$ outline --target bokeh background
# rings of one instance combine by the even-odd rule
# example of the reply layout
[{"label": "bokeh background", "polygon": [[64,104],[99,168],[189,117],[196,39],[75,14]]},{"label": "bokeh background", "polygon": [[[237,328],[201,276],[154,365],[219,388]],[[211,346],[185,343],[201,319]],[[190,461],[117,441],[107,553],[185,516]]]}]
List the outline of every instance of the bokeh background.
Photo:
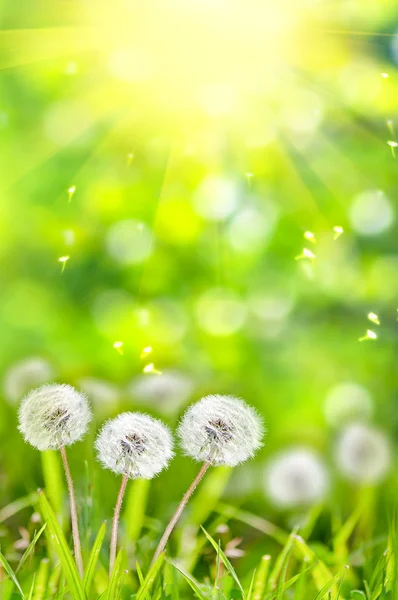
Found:
[{"label": "bokeh background", "polygon": [[[242,396],[264,416],[268,431],[266,444],[253,461],[217,478],[224,500],[289,529],[296,515],[272,504],[263,487],[267,462],[280,450],[299,445],[317,451],[329,472],[331,481],[325,505],[347,518],[362,493],[361,483],[347,481],[338,470],[333,449],[346,420],[366,420],[383,431],[393,450],[389,471],[372,491],[375,531],[385,531],[397,484],[394,468],[394,446],[398,429],[397,392],[398,311],[397,186],[398,10],[393,0],[284,0],[278,3],[249,1],[93,2],[1,1],[0,62],[0,290],[0,503],[2,507],[44,485],[39,453],[24,444],[16,428],[18,403],[27,390],[47,381],[68,382],[88,393],[96,417],[89,437],[71,449],[71,461],[79,497],[90,481],[96,524],[111,516],[118,481],[96,464],[92,444],[96,430],[104,420],[123,410],[145,410],[175,427],[186,405],[210,392]],[[180,455],[166,472],[153,482],[147,511],[149,519],[165,520],[198,467]],[[0,531],[11,553],[20,522],[11,518]],[[256,562],[250,552],[243,560]],[[328,537],[326,524],[319,536]]]}]

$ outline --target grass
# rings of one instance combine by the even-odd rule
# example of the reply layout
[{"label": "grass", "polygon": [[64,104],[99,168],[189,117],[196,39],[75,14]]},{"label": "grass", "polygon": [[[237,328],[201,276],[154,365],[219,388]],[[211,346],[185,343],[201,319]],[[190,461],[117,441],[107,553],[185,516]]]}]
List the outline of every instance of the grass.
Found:
[{"label": "grass", "polygon": [[[119,550],[112,576],[108,577],[110,523],[103,522],[95,532],[92,523],[84,523],[92,532],[89,551],[84,557],[85,569],[84,580],[80,579],[73,556],[69,529],[60,524],[66,522],[66,515],[60,520],[43,490],[14,502],[1,510],[4,527],[11,519],[23,524],[30,510],[40,522],[21,558],[17,562],[9,545],[9,551],[0,554],[0,600],[12,600],[19,597],[34,600],[72,598],[76,600],[115,600],[119,599],[152,600],[183,600],[196,597],[205,600],[227,600],[237,598],[244,600],[372,600],[392,600],[398,598],[396,557],[397,547],[395,514],[389,521],[388,535],[367,538],[362,498],[349,516],[339,527],[333,526],[336,516],[324,505],[309,510],[301,526],[289,532],[257,515],[222,502],[221,496],[227,480],[226,469],[213,469],[210,483],[218,493],[209,494],[209,479],[198,491],[164,555],[149,569],[149,563],[158,540],[161,525],[147,516],[150,487],[148,482],[134,482],[128,495],[122,518],[123,546]],[[242,539],[240,547],[246,555],[235,559],[230,542],[238,531]],[[59,470],[60,464],[52,460],[51,469]],[[58,490],[51,489],[52,497],[59,499]],[[331,532],[328,540],[323,539],[325,530]],[[53,481],[61,481],[58,472]],[[187,539],[192,549],[188,551],[186,545]],[[50,467],[47,463],[47,480]]]}]

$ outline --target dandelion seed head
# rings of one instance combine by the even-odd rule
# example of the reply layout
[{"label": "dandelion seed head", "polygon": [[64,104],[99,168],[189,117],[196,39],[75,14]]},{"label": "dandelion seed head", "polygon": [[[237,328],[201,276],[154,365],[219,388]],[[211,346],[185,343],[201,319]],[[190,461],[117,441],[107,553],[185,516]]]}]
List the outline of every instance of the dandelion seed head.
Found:
[{"label": "dandelion seed head", "polygon": [[274,505],[284,508],[291,508],[297,506],[310,505],[320,501],[326,494],[328,487],[328,474],[325,466],[322,461],[313,450],[299,447],[287,450],[274,457],[267,468],[264,481],[266,493]]},{"label": "dandelion seed head", "polygon": [[254,456],[255,452],[261,447],[264,428],[261,419],[254,409],[248,405],[242,400],[231,396],[209,395],[189,407],[181,420],[178,431],[182,447],[185,453],[200,462],[208,461],[215,465],[221,465],[234,466]]},{"label": "dandelion seed head", "polygon": [[34,387],[47,383],[54,378],[54,370],[51,364],[45,358],[33,356],[25,358],[10,366],[4,377],[3,390],[5,397],[12,403],[17,403],[24,394]]},{"label": "dandelion seed head", "polygon": [[69,385],[63,384],[49,384],[30,391],[22,401],[19,412],[19,429],[26,441],[39,450],[58,449],[63,446],[70,445],[81,439],[86,432],[91,418],[91,411],[86,396]]},{"label": "dandelion seed head", "polygon": [[376,483],[382,480],[389,470],[391,463],[391,450],[389,442],[385,434],[381,431],[361,423],[355,423],[345,428],[338,439],[335,455],[337,465],[342,474],[351,480],[361,483]]},{"label": "dandelion seed head", "polygon": [[132,479],[151,479],[165,468],[173,456],[173,441],[172,436],[167,427],[160,421],[142,413],[125,412],[106,422],[97,437],[95,444],[99,460],[105,468],[109,469],[115,473],[125,475]]}]

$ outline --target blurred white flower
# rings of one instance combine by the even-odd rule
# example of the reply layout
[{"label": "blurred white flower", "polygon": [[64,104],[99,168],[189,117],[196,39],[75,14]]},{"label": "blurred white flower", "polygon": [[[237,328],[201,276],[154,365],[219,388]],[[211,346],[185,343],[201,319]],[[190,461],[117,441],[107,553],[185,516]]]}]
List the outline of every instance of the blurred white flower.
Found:
[{"label": "blurred white flower", "polygon": [[325,466],[319,456],[311,449],[299,447],[286,450],[273,458],[266,469],[264,482],[266,494],[275,505],[282,508],[291,508],[296,506],[313,504],[322,500],[328,488],[328,474]]},{"label": "blurred white flower", "polygon": [[148,226],[144,223],[132,219],[117,222],[112,225],[109,230],[106,237],[106,243],[108,254],[118,262],[125,265],[139,264],[146,260],[152,253],[153,241],[152,233]]},{"label": "blurred white flower", "polygon": [[91,411],[86,396],[69,385],[63,384],[51,384],[32,390],[22,401],[19,412],[19,429],[28,443],[40,450],[57,449],[72,444],[82,438],[86,432],[91,418]]},{"label": "blurred white flower", "polygon": [[241,196],[241,191],[235,180],[223,177],[215,176],[207,176],[199,185],[194,193],[193,202],[197,214],[209,220],[215,221],[219,221],[223,220],[233,213],[240,202]]},{"label": "blurred white flower", "polygon": [[366,388],[354,382],[346,382],[333,387],[329,392],[325,401],[324,411],[327,422],[334,427],[340,427],[354,421],[366,421],[372,416],[373,410],[372,398]]},{"label": "blurred white flower", "polygon": [[125,412],[106,422],[97,437],[95,444],[99,459],[103,466],[117,474],[122,474],[132,479],[142,478],[151,479],[166,467],[173,456],[173,438],[167,427],[160,421],[142,413]]},{"label": "blurred white flower", "polygon": [[353,229],[360,234],[366,236],[378,235],[388,229],[392,224],[395,217],[392,205],[390,201],[381,190],[369,190],[359,194],[355,199],[349,210],[349,217]]},{"label": "blurred white flower", "polygon": [[33,387],[41,385],[48,382],[55,377],[53,368],[48,361],[40,357],[30,357],[22,360],[11,366],[5,374],[3,386],[5,396],[10,402],[15,403]]},{"label": "blurred white flower", "polygon": [[391,450],[389,442],[384,433],[380,430],[373,428],[361,423],[355,423],[343,430],[338,440],[335,457],[338,468],[348,479],[362,483],[376,483],[383,479],[387,473],[391,465]]},{"label": "blurred white flower", "polygon": [[260,210],[254,207],[249,206],[244,208],[235,215],[228,226],[227,233],[227,238],[231,247],[236,251],[245,254],[254,254],[261,251],[264,248],[271,236],[275,227],[277,219],[277,208],[269,202],[263,204]]},{"label": "blurred white flower", "polygon": [[222,288],[211,288],[203,293],[197,300],[195,310],[199,326],[210,335],[218,336],[222,337],[231,335],[235,333],[244,325],[247,315],[247,308],[244,303],[237,294],[230,290]]},{"label": "blurred white flower", "polygon": [[200,462],[210,462],[215,465],[221,465],[234,466],[254,456],[255,452],[261,447],[264,429],[261,419],[254,409],[248,405],[242,400],[231,396],[209,395],[189,407],[182,418],[178,430],[182,448],[187,455]]},{"label": "blurred white flower", "polygon": [[85,393],[91,402],[99,407],[106,405],[110,405],[117,402],[120,396],[117,386],[107,381],[92,377],[83,377],[78,382],[79,388]]},{"label": "blurred white flower", "polygon": [[128,394],[137,402],[153,406],[164,414],[173,414],[183,405],[184,405],[193,392],[194,386],[194,382],[186,375],[177,371],[163,371],[161,375],[156,377],[150,377],[143,375],[133,380],[128,387]]}]

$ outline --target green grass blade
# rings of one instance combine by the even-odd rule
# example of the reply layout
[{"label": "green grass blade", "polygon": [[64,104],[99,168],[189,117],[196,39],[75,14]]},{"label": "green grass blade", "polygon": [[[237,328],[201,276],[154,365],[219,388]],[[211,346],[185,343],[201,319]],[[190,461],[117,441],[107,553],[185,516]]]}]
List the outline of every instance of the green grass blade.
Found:
[{"label": "green grass blade", "polygon": [[100,528],[91,551],[85,574],[84,580],[83,584],[85,593],[88,597],[90,591],[95,571],[101,550],[103,542],[106,532],[106,522],[104,522]]},{"label": "green grass blade", "polygon": [[139,589],[137,593],[136,600],[142,600],[152,587],[157,576],[163,564],[164,560],[164,554],[162,553],[150,569],[145,578],[141,584]]},{"label": "green grass blade", "polygon": [[30,589],[27,600],[31,600],[33,599],[33,595],[35,583],[36,574],[34,574]]},{"label": "green grass blade", "polygon": [[6,559],[4,555],[0,552],[0,562],[2,565],[5,571],[8,575],[20,593],[23,599],[25,599],[25,597],[24,593],[16,576],[13,570]]},{"label": "green grass blade", "polygon": [[237,520],[276,540],[280,545],[285,545],[290,535],[285,531],[272,523],[256,515],[224,503],[219,503],[215,510],[226,517]]},{"label": "green grass blade", "polygon": [[62,503],[64,495],[64,482],[61,462],[58,451],[52,450],[49,450],[40,452],[41,458],[46,495],[53,509],[57,515],[62,514]]},{"label": "green grass blade", "polygon": [[322,600],[333,588],[340,579],[342,574],[338,573],[330,579],[330,581],[325,584],[323,588],[319,591],[314,599],[315,600]]},{"label": "green grass blade", "polygon": [[39,568],[37,572],[36,579],[34,590],[33,600],[43,600],[46,592],[49,574],[49,560],[45,558],[41,562]]},{"label": "green grass blade", "polygon": [[[313,565],[311,565],[292,577],[286,581],[284,583],[282,587],[282,592],[284,592],[289,588],[293,586],[296,582],[303,578],[303,576],[306,572],[310,571],[313,567]],[[267,596],[267,600],[272,600],[276,598],[278,593],[279,593],[279,590],[273,593],[272,593]],[[296,589],[295,591],[295,595],[294,596],[295,600],[296,600]]]},{"label": "green grass blade", "polygon": [[138,562],[136,562],[136,567],[137,575],[139,580],[140,586],[143,584],[144,580],[144,576],[141,568]]},{"label": "green grass blade", "polygon": [[189,574],[185,572],[182,568],[175,564],[176,563],[171,562],[171,563],[176,570],[182,575],[200,600],[208,600],[208,597],[204,594],[199,585],[197,581]]},{"label": "green grass blade", "polygon": [[50,574],[48,583],[47,588],[46,599],[52,600],[56,595],[58,590],[61,578],[61,571],[60,564],[57,564]]},{"label": "green grass blade", "polygon": [[120,550],[118,553],[113,569],[110,580],[109,585],[106,596],[107,600],[115,600],[119,597],[120,591],[121,586],[124,573],[123,571],[124,551]]},{"label": "green grass blade", "polygon": [[285,588],[287,570],[288,568],[292,552],[293,552],[293,545],[289,550],[284,557],[284,560],[281,566],[280,575],[279,575],[277,591],[276,596],[276,600],[283,600],[283,596]]},{"label": "green grass blade", "polygon": [[137,479],[130,483],[124,514],[124,520],[126,524],[126,534],[128,537],[129,543],[133,542],[134,543],[139,539],[145,517],[147,502],[151,481],[144,479]]},{"label": "green grass blade", "polygon": [[[294,535],[296,547],[299,551],[302,558],[312,564],[313,564],[312,575],[315,585],[319,592],[324,586],[326,586],[333,576],[330,570],[325,564],[306,543],[300,536]],[[337,593],[337,589],[334,585],[333,593],[336,597]]]},{"label": "green grass blade", "polygon": [[37,502],[38,496],[36,492],[35,492],[17,500],[9,504],[0,510],[0,523],[6,520],[22,510],[30,506],[34,506]]},{"label": "green grass blade", "polygon": [[85,596],[82,583],[75,563],[60,526],[52,509],[44,493],[40,489],[39,494],[39,500],[41,511],[46,522],[47,522],[49,531],[57,553],[61,563],[62,570],[71,593],[74,600],[85,600]]},{"label": "green grass blade", "polygon": [[252,600],[253,591],[256,574],[256,570],[254,570],[249,587],[247,595],[247,600]]},{"label": "green grass blade", "polygon": [[22,568],[29,556],[32,552],[37,542],[41,536],[46,527],[46,522],[41,528],[38,533],[36,533],[33,539],[24,553],[19,563],[15,572],[17,574],[21,568]]},{"label": "green grass blade", "polygon": [[276,589],[278,581],[285,563],[286,557],[289,557],[295,542],[294,534],[291,534],[285,544],[279,555],[271,572],[268,581],[267,590],[272,591]]},{"label": "green grass blade", "polygon": [[238,586],[245,600],[246,596],[242,586],[232,565],[224,553],[219,547],[219,546],[206,530],[202,526],[201,528],[209,542],[210,542],[216,551],[220,556],[221,560],[228,571]]},{"label": "green grass blade", "polygon": [[271,555],[263,555],[260,561],[259,565],[256,570],[256,575],[254,581],[253,592],[252,596],[253,600],[262,600],[264,593],[267,579],[271,562]]}]

